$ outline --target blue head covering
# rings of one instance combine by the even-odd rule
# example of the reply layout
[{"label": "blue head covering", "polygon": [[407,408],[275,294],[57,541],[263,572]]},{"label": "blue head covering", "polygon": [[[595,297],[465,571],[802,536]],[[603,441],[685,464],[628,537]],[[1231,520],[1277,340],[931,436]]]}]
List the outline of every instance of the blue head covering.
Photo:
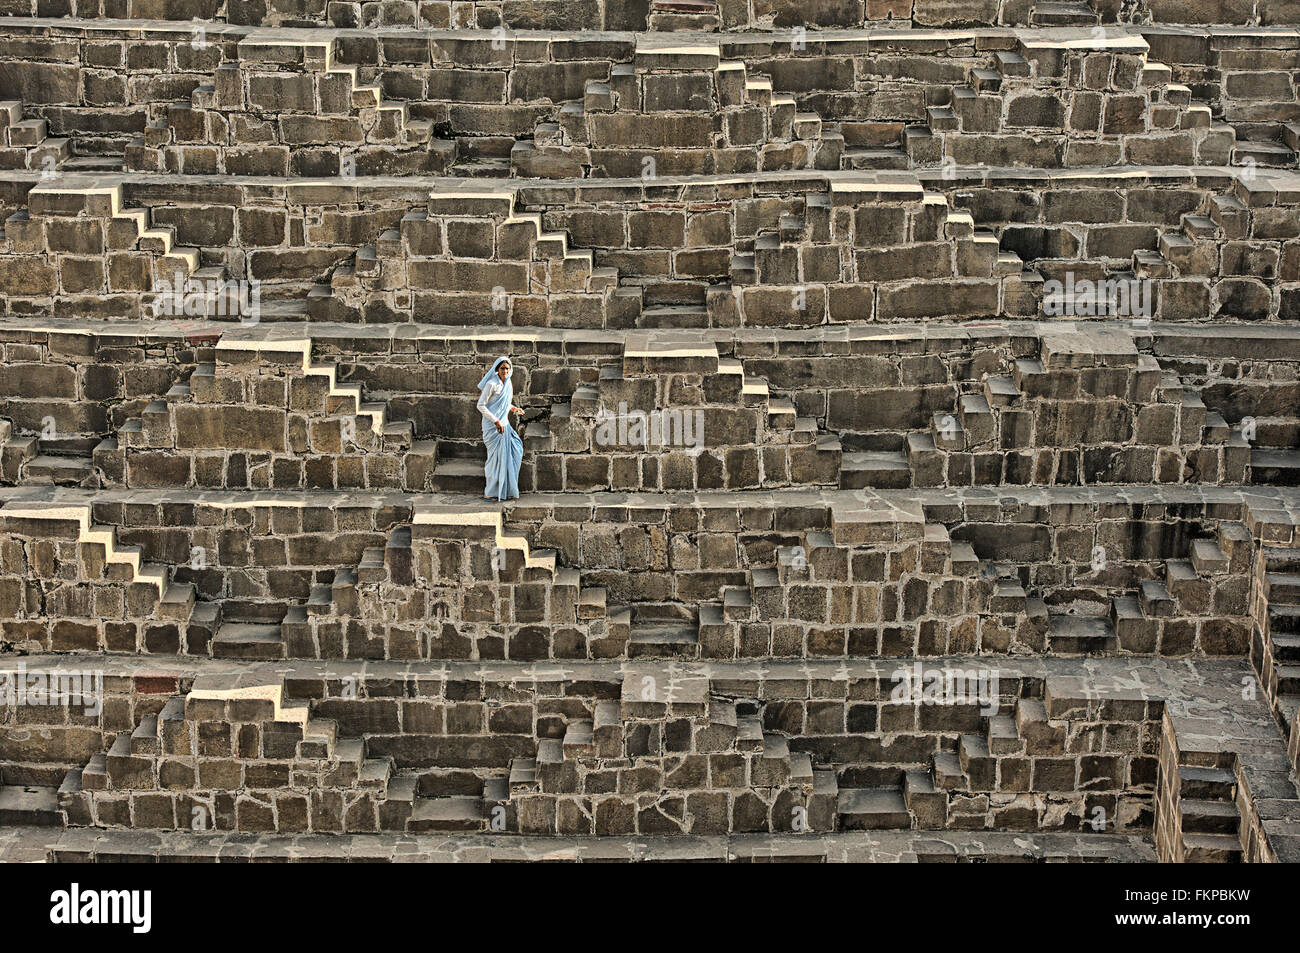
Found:
[{"label": "blue head covering", "polygon": [[[501,363],[509,361],[508,356],[500,356],[496,360],[477,385],[481,392],[490,382],[498,377],[497,373],[497,369]],[[509,372],[506,377],[506,382],[510,381],[513,375],[513,363],[511,363]]]}]

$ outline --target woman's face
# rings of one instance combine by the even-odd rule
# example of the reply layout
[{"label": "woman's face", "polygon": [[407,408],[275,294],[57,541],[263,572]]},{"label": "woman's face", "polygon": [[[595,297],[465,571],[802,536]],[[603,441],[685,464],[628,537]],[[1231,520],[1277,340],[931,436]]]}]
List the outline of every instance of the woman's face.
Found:
[{"label": "woman's face", "polygon": [[503,361],[498,367],[498,374],[500,379],[504,382],[510,373],[510,363],[507,361]]}]

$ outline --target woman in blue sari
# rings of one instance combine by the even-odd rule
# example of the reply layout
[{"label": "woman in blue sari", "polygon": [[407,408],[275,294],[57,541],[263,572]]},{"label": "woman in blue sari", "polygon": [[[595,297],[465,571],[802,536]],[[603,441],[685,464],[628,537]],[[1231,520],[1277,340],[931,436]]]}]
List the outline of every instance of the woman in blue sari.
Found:
[{"label": "woman in blue sari", "polygon": [[482,431],[487,451],[484,500],[504,500],[519,498],[518,479],[522,461],[522,440],[508,420],[510,413],[522,414],[523,410],[513,405],[512,365],[506,356],[497,359],[478,384],[480,395],[477,406],[482,416]]}]

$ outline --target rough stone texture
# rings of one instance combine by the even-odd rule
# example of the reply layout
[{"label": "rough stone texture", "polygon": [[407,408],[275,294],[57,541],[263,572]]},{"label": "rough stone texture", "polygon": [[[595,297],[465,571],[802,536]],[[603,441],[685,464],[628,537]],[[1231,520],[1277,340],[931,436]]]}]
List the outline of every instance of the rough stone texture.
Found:
[{"label": "rough stone texture", "polygon": [[[233,3],[108,0],[75,9],[8,4],[0,30],[0,859],[66,861],[288,859],[406,860],[1051,861],[1280,862],[1300,858],[1300,328],[1300,114],[1293,2],[1029,4],[1018,0],[721,0]],[[498,353],[510,355],[524,456],[518,500],[485,501],[477,380]]]}]

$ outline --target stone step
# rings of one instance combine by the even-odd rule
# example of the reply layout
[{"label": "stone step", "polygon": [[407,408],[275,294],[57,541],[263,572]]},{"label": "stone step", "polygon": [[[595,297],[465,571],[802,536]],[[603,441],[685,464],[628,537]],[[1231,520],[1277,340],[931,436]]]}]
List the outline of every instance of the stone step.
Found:
[{"label": "stone step", "polygon": [[695,656],[698,648],[698,626],[692,623],[663,620],[650,621],[634,621],[631,627],[627,650],[629,657]]},{"label": "stone step", "polygon": [[1053,614],[1049,617],[1048,638],[1053,652],[1073,654],[1099,654],[1112,651],[1117,647],[1116,633],[1110,621],[1106,617],[1059,614]]},{"label": "stone step", "polygon": [[703,306],[675,305],[658,305],[643,308],[637,325],[646,328],[700,328],[707,327],[709,323],[707,309]]},{"label": "stone step", "polygon": [[[158,606],[158,613],[161,617],[176,621],[184,621],[188,619],[196,601],[195,586],[191,583],[178,583],[173,581],[165,583]],[[165,578],[165,570],[150,565],[142,567],[141,575],[151,575],[158,574]]]},{"label": "stone step", "polygon": [[586,587],[580,589],[577,610],[578,619],[592,619],[605,617],[607,609],[607,590],[603,587]]},{"label": "stone step", "polygon": [[384,581],[388,575],[385,564],[385,547],[368,547],[363,552],[361,560],[356,569],[358,582],[362,584],[374,584]]},{"label": "stone step", "polygon": [[21,785],[0,785],[0,828],[29,826],[52,827],[64,826],[64,816],[58,805],[57,789],[53,787]]},{"label": "stone step", "polygon": [[410,833],[455,831],[482,831],[485,825],[485,816],[483,798],[470,796],[451,796],[431,798],[416,798],[406,829]]},{"label": "stone step", "polygon": [[131,755],[155,755],[159,752],[158,735],[158,725],[159,719],[157,715],[148,715],[141,719],[140,723],[131,732],[129,741]]},{"label": "stone step", "polygon": [[98,481],[91,457],[59,456],[48,454],[41,454],[22,464],[22,479],[24,483],[66,486],[98,486]]},{"label": "stone step", "polygon": [[841,158],[841,168],[847,170],[906,170],[911,166],[906,152],[900,148],[845,148]]},{"label": "stone step", "polygon": [[1277,486],[1300,486],[1300,450],[1285,448],[1259,448],[1251,450],[1250,467],[1250,477],[1252,483]]},{"label": "stone step", "polygon": [[[1273,615],[1274,611],[1270,610],[1270,648],[1275,660],[1282,663],[1300,663],[1300,633],[1294,627],[1288,631],[1279,631],[1275,627],[1281,620]],[[1295,627],[1300,619],[1300,614],[1291,614],[1284,617],[1287,624]]]},{"label": "stone step", "polygon": [[931,778],[935,787],[942,790],[967,790],[969,786],[969,781],[963,769],[958,755],[954,752],[937,752],[932,756],[931,765]]},{"label": "stone step", "polygon": [[221,623],[212,642],[212,657],[217,658],[248,659],[280,659],[286,656],[280,625],[228,621]]},{"label": "stone step", "polygon": [[1296,154],[1282,142],[1267,140],[1238,140],[1232,150],[1231,165],[1253,165],[1271,168],[1294,168],[1296,163]]},{"label": "stone step", "polygon": [[1041,391],[1043,383],[1046,379],[1046,370],[1042,361],[1035,359],[1018,359],[1015,363],[1013,381],[1018,389],[1023,393],[1037,393]]},{"label": "stone step", "polygon": [[958,760],[963,772],[967,779],[970,789],[983,791],[992,790],[996,785],[996,765],[985,738],[975,734],[963,734],[959,737],[958,750]]},{"label": "stone step", "polygon": [[481,495],[485,487],[484,462],[462,458],[438,459],[435,464],[432,480],[435,488],[447,492],[473,493]]},{"label": "stone step", "polygon": [[1264,559],[1267,572],[1288,575],[1300,574],[1300,548],[1289,547],[1264,546]]},{"label": "stone step", "polygon": [[1275,664],[1272,671],[1272,685],[1274,693],[1278,695],[1291,695],[1300,694],[1300,665],[1286,664]]},{"label": "stone step", "polygon": [[1027,607],[1027,594],[1018,579],[999,578],[996,581],[990,603],[990,609],[995,612],[1010,613],[1019,613],[1025,611]]},{"label": "stone step", "polygon": [[594,729],[593,722],[589,720],[576,720],[568,723],[562,742],[562,753],[565,760],[569,760],[594,756]]},{"label": "stone step", "polygon": [[[338,725],[334,719],[309,717],[303,729],[303,736],[297,746],[297,756],[303,759],[324,760],[329,758],[338,740]],[[354,742],[358,739],[349,739]]]},{"label": "stone step", "polygon": [[[392,772],[392,761],[387,758],[364,759],[361,765],[357,780],[357,788],[373,789],[381,794],[385,791]],[[339,750],[343,749],[345,745],[356,746],[352,749],[360,756],[364,750],[364,743],[359,739],[347,739],[339,744]],[[340,760],[354,761],[351,755],[346,759],[340,755]]]},{"label": "stone step", "polygon": [[901,489],[911,486],[911,471],[907,456],[901,452],[882,451],[844,453],[841,459],[840,488],[845,489],[875,488],[880,489]]},{"label": "stone step", "polygon": [[1237,834],[1221,834],[1196,833],[1183,835],[1182,840],[1185,863],[1231,863],[1240,862],[1242,853],[1240,840]]},{"label": "stone step", "polygon": [[547,738],[538,741],[536,752],[536,763],[539,768],[544,765],[561,764],[564,759],[561,739]]},{"label": "stone step", "polygon": [[1227,572],[1229,567],[1229,561],[1216,540],[1209,539],[1192,540],[1189,553],[1190,560],[1197,573],[1208,574],[1217,574]]},{"label": "stone step", "polygon": [[1175,611],[1175,604],[1164,582],[1157,580],[1144,580],[1139,583],[1138,598],[1144,616],[1148,618],[1162,618],[1172,616]]},{"label": "stone step", "polygon": [[991,407],[1004,407],[1009,406],[1019,399],[1021,395],[1012,376],[990,375],[984,380],[984,395],[987,402]]},{"label": "stone step", "polygon": [[958,415],[951,412],[941,411],[935,411],[931,417],[929,434],[936,448],[940,450],[951,452],[960,452],[967,449],[966,435],[961,420]]},{"label": "stone step", "polygon": [[1017,700],[1015,714],[1017,734],[1024,740],[1026,751],[1033,755],[1048,755],[1064,753],[1065,729],[1050,722],[1044,700],[1035,698],[1022,698]]},{"label": "stone step", "polygon": [[1295,637],[1300,638],[1300,606],[1291,606],[1276,604],[1270,604],[1268,608],[1269,626],[1274,640],[1280,637]]},{"label": "stone step", "polygon": [[977,574],[979,570],[979,559],[970,543],[965,541],[955,541],[951,543],[949,562],[953,575],[962,576],[971,576]]},{"label": "stone step", "polygon": [[1300,606],[1300,573],[1286,573],[1266,572],[1265,577],[1265,593],[1270,605]]},{"label": "stone step", "polygon": [[1218,768],[1179,765],[1178,769],[1179,777],[1179,793],[1181,798],[1188,799],[1231,802],[1235,799],[1237,779],[1231,772]]},{"label": "stone step", "polygon": [[790,783],[796,787],[807,789],[813,787],[815,780],[815,774],[810,755],[806,752],[793,752],[788,754],[789,766],[789,775]]},{"label": "stone step", "polygon": [[1133,252],[1131,268],[1136,277],[1147,279],[1168,278],[1173,276],[1173,271],[1171,265],[1159,251],[1139,249]]},{"label": "stone step", "polygon": [[471,179],[486,178],[509,178],[511,174],[510,160],[508,158],[488,156],[477,156],[458,161],[449,168],[448,174],[454,177]]},{"label": "stone step", "polygon": [[1179,801],[1179,809],[1182,815],[1182,829],[1183,833],[1237,834],[1240,822],[1240,816],[1235,803],[1213,800],[1184,798]]},{"label": "stone step", "polygon": [[926,124],[931,131],[952,131],[957,129],[959,124],[958,118],[950,106],[931,106],[926,109],[927,120]]},{"label": "stone step", "polygon": [[1021,55],[1013,51],[1001,50],[995,52],[995,66],[1003,76],[1017,76],[1028,77],[1031,72],[1029,62]]},{"label": "stone step", "polygon": [[946,791],[936,788],[930,773],[922,770],[909,770],[904,773],[903,798],[908,811],[912,816],[916,829],[942,829],[946,826],[948,797]]},{"label": "stone step", "polygon": [[1024,750],[1024,742],[1020,737],[1015,718],[1010,715],[996,715],[988,719],[986,743],[989,751],[993,756],[1014,753]]},{"label": "stone step", "polygon": [[1082,0],[1074,0],[1074,2],[1038,2],[1033,5],[1030,16],[1030,25],[1049,27],[1096,25],[1099,19],[1098,15],[1089,3]]},{"label": "stone step", "polygon": [[763,731],[761,718],[756,715],[737,716],[737,750],[746,751],[763,750],[765,739]]},{"label": "stone step", "polygon": [[[728,622],[748,622],[753,620],[753,599],[751,591],[747,587],[737,586],[728,586],[723,589],[722,596],[723,619]],[[755,585],[758,581],[755,569],[754,574]]]},{"label": "stone step", "polygon": [[842,788],[838,789],[837,810],[840,830],[865,830],[910,829],[911,819],[901,790],[893,788]]},{"label": "stone step", "polygon": [[511,793],[521,793],[534,789],[537,783],[537,764],[535,758],[513,758],[510,762],[510,768],[508,782]]}]

